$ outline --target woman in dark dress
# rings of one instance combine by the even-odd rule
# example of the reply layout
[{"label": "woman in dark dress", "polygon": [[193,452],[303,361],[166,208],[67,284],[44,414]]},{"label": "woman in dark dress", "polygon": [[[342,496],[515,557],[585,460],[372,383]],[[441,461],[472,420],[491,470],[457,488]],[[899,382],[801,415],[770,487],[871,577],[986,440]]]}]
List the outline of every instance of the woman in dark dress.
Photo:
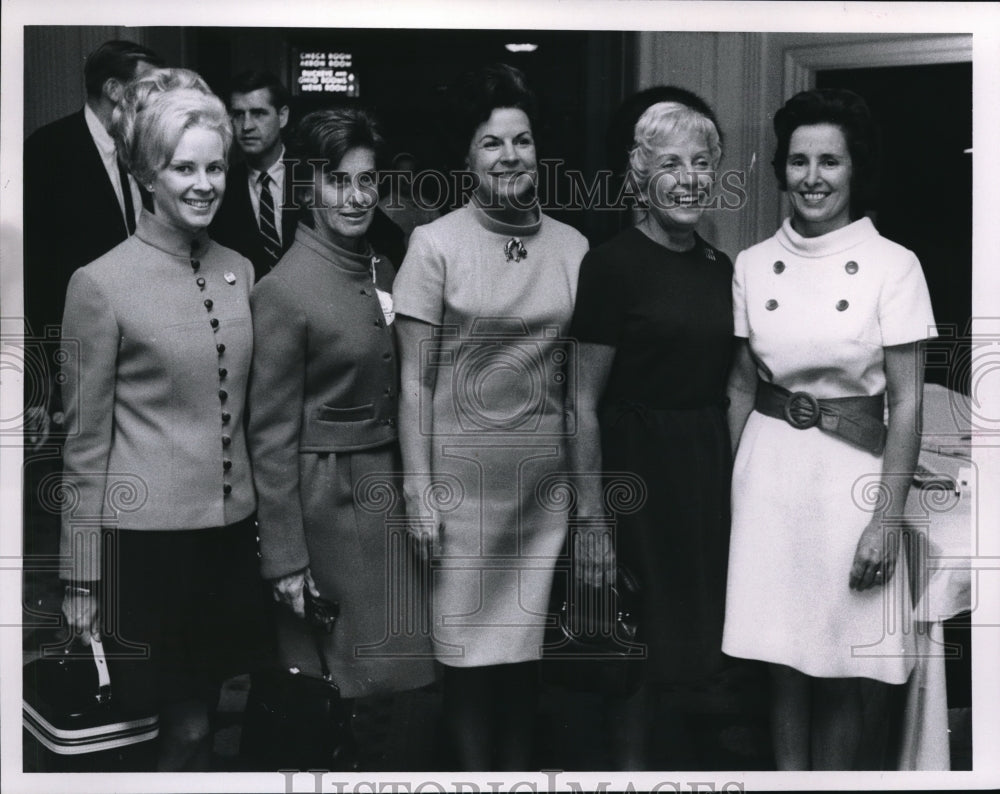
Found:
[{"label": "woman in dark dress", "polygon": [[[636,477],[638,509],[611,517],[615,524],[595,543],[579,544],[576,573],[589,584],[598,585],[615,576],[615,562],[637,578],[642,592],[642,640],[649,646],[642,686],[636,694],[613,705],[616,761],[625,769],[642,769],[646,763],[649,726],[647,705],[657,686],[691,684],[716,672],[722,667],[721,638],[728,543],[730,447],[725,408],[725,389],[732,348],[731,261],[694,232],[710,196],[721,149],[713,120],[684,104],[662,101],[650,107],[637,121],[629,168],[644,199],[645,211],[639,223],[586,255],[581,267],[576,307],[570,335],[578,340],[578,432],[571,452],[577,473],[602,471]],[[605,517],[609,512],[600,478],[581,476],[578,509],[580,518]],[[671,716],[657,712],[658,723]]]}]

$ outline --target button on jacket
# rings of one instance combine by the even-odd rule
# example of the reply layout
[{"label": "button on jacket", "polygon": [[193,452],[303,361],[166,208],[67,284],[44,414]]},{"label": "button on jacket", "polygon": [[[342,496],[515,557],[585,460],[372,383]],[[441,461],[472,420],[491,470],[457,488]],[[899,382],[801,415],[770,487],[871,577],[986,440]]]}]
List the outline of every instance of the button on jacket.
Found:
[{"label": "button on jacket", "polygon": [[[356,452],[396,444],[398,364],[393,329],[385,321],[372,278],[372,253],[356,254],[330,244],[305,225],[298,226],[294,244],[275,269],[255,286],[251,297],[255,338],[259,340],[254,356],[250,392],[250,434],[255,479],[260,500],[259,516],[264,577],[271,578],[286,575],[309,565],[302,506],[316,496],[303,491],[321,483],[302,483],[299,454]],[[389,259],[376,257],[377,288],[390,291],[395,271]]]},{"label": "button on jacket", "polygon": [[244,397],[252,352],[252,327],[248,296],[253,283],[253,265],[240,255],[211,241],[204,232],[192,243],[150,213],[141,213],[135,235],[74,274],[68,288],[62,335],[66,349],[64,397],[69,433],[65,448],[65,482],[69,490],[63,513],[62,554],[74,559],[72,577],[85,580],[99,578],[99,562],[93,554],[73,553],[74,534],[92,537],[101,524],[126,529],[195,529],[228,525],[248,517],[256,507],[243,424]]}]

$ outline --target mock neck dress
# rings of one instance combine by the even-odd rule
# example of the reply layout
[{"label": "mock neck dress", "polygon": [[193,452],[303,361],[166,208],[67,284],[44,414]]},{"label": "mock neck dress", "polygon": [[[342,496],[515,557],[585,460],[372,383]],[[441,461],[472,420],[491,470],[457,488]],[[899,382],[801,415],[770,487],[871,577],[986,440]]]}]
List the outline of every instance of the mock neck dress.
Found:
[{"label": "mock neck dress", "polygon": [[432,563],[434,641],[437,660],[451,666],[478,666],[539,660],[556,563],[562,550],[567,524],[566,505],[560,504],[555,485],[565,479],[565,441],[568,432],[566,402],[568,356],[565,335],[573,311],[579,265],[588,246],[581,233],[542,214],[533,224],[503,224],[470,204],[414,231],[409,249],[393,288],[397,312],[435,326],[436,337],[423,349],[421,365],[436,369],[433,403],[421,415],[421,432],[433,436],[432,468],[443,529],[441,553]]},{"label": "mock neck dress", "polygon": [[[803,430],[753,410],[742,433],[733,472],[733,513],[723,650],[731,655],[787,665],[814,677],[864,677],[897,684],[905,682],[914,663],[914,632],[905,554],[888,585],[859,592],[849,588],[849,575],[859,537],[869,522],[878,498],[883,459],[813,427]],[[761,378],[793,391],[806,391],[818,398],[876,395],[886,392],[884,348],[918,341],[935,335],[930,299],[919,262],[912,252],[882,237],[866,217],[820,237],[802,238],[787,219],[775,236],[739,254],[735,264],[733,291],[735,335],[748,339]]]}]

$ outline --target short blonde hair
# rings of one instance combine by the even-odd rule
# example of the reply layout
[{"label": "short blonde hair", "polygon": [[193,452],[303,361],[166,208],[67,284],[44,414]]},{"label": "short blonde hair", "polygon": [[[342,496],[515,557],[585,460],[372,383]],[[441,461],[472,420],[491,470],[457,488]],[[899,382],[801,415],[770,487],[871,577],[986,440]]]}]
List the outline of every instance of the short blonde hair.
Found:
[{"label": "short blonde hair", "polygon": [[650,106],[637,121],[634,130],[634,142],[629,154],[629,173],[642,194],[646,193],[655,166],[654,162],[657,149],[667,144],[675,134],[692,132],[703,135],[708,146],[713,169],[717,168],[722,155],[719,133],[714,122],[703,114],[680,102],[660,102]]},{"label": "short blonde hair", "polygon": [[194,126],[216,131],[222,140],[224,157],[228,156],[233,135],[230,120],[224,105],[198,74],[190,70],[177,68],[156,70],[127,85],[112,117],[112,132],[120,159],[143,185],[152,182],[157,172],[169,162],[183,133]]}]

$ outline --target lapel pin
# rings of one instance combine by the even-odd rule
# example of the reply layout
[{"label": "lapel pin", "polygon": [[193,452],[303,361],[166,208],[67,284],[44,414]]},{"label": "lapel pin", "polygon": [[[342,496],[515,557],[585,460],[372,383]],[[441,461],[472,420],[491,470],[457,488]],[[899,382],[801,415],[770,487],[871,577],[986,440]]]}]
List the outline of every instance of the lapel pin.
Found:
[{"label": "lapel pin", "polygon": [[224,279],[228,284],[233,285],[236,283],[236,277],[234,273],[230,271],[226,271],[224,275]]}]

